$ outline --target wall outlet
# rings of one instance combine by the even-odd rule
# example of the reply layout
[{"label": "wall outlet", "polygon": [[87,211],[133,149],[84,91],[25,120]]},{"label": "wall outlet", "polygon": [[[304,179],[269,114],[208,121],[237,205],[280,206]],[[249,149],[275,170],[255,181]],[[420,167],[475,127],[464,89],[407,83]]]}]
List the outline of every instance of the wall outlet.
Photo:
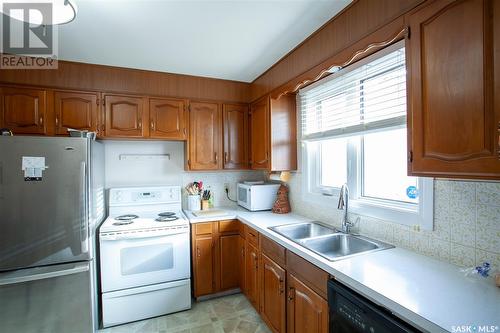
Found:
[{"label": "wall outlet", "polygon": [[226,193],[229,193],[229,183],[224,183],[224,189]]}]

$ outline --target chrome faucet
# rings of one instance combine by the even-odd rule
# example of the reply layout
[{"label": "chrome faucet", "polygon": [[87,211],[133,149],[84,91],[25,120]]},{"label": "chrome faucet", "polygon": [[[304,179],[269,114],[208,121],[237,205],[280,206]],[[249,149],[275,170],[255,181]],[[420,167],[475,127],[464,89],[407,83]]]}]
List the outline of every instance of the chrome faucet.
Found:
[{"label": "chrome faucet", "polygon": [[338,205],[338,209],[340,210],[344,210],[344,214],[342,222],[342,232],[346,233],[350,233],[351,229],[351,228],[354,224],[348,220],[348,215],[349,193],[349,189],[347,185],[348,184],[343,184],[340,191]]}]

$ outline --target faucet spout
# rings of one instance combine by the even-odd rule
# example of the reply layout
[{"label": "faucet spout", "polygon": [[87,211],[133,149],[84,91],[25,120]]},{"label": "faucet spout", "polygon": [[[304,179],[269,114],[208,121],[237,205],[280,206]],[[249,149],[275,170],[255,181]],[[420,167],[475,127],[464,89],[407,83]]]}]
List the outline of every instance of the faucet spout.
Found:
[{"label": "faucet spout", "polygon": [[350,233],[350,230],[352,225],[351,221],[350,223],[348,217],[349,195],[349,189],[347,184],[343,184],[340,191],[338,205],[338,209],[340,210],[344,210],[344,214],[342,222],[342,231],[346,233]]}]

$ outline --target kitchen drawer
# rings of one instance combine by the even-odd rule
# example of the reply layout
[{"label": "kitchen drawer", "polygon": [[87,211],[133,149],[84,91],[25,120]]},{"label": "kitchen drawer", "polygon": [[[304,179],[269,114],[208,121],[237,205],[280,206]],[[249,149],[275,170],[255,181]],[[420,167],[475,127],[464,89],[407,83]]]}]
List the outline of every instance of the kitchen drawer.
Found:
[{"label": "kitchen drawer", "polygon": [[258,248],[259,241],[258,243],[259,234],[257,231],[252,228],[248,226],[245,227],[246,230],[245,235],[246,233],[246,238],[250,244],[251,244]]},{"label": "kitchen drawer", "polygon": [[299,256],[295,254],[290,251],[286,251],[286,257],[287,269],[297,276],[309,287],[325,299],[327,299],[327,283],[329,278],[329,274]]},{"label": "kitchen drawer", "polygon": [[286,249],[277,243],[267,237],[261,236],[261,249],[264,254],[277,263],[281,266],[284,267],[286,263]]},{"label": "kitchen drawer", "polygon": [[219,221],[219,233],[239,233],[240,223],[238,220],[226,220],[222,221]]},{"label": "kitchen drawer", "polygon": [[209,222],[205,223],[200,223],[194,224],[195,234],[196,235],[201,235],[212,234],[212,222]]}]

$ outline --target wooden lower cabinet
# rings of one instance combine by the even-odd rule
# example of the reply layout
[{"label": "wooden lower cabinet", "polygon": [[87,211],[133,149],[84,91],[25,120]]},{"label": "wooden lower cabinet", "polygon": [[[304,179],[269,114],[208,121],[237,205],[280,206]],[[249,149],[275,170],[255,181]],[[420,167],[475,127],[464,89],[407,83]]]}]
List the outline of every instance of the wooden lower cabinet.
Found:
[{"label": "wooden lower cabinet", "polygon": [[320,296],[292,274],[288,274],[287,281],[288,288],[287,305],[287,332],[290,333],[315,332],[327,333],[329,329],[328,326],[328,302]]},{"label": "wooden lower cabinet", "polygon": [[327,333],[329,316],[326,289],[326,284],[329,277],[327,273],[319,268],[248,226],[236,220],[228,220],[194,224],[192,232],[193,254],[193,276],[194,296],[199,297],[235,289],[239,287],[273,333]]},{"label": "wooden lower cabinet", "polygon": [[196,297],[211,294],[215,292],[214,265],[214,242],[211,235],[195,237],[194,243],[193,264],[196,267],[194,271],[195,276],[194,281],[194,293]]},{"label": "wooden lower cabinet", "polygon": [[258,248],[251,244],[252,243],[247,242],[245,271],[246,277],[246,294],[249,300],[256,310],[259,311],[259,253]]},{"label": "wooden lower cabinet", "polygon": [[219,257],[219,263],[218,263],[220,275],[219,282],[220,280],[220,285],[218,289],[221,291],[239,288],[239,269],[237,269],[239,265],[239,256],[234,253],[239,253],[240,239],[240,234],[234,234],[230,235],[220,235],[219,240],[219,249],[217,250]]},{"label": "wooden lower cabinet", "polygon": [[240,288],[245,295],[246,293],[246,276],[245,271],[246,245],[245,238],[240,233],[239,238],[239,250],[238,248],[239,254],[238,252],[239,260],[238,266],[239,274],[239,284]]},{"label": "wooden lower cabinet", "polygon": [[234,254],[239,254],[241,245],[239,229],[239,221],[235,220],[228,220],[194,224],[192,230],[193,267],[194,291],[194,297],[204,296],[228,290],[237,289],[240,285],[240,256]]},{"label": "wooden lower cabinet", "polygon": [[284,269],[264,254],[262,254],[261,265],[261,283],[260,288],[261,292],[260,305],[261,316],[268,326],[273,332],[286,332],[286,308],[285,283],[286,273]]}]

